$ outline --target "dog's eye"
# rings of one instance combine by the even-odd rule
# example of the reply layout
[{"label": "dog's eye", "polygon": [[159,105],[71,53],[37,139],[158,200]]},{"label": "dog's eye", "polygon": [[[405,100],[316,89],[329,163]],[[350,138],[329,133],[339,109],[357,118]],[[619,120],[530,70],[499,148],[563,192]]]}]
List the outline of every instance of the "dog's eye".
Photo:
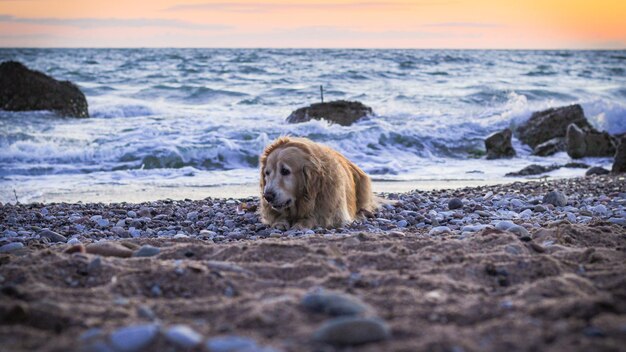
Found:
[{"label": "dog's eye", "polygon": [[268,176],[269,176],[270,172],[271,171],[265,171],[265,175]]},{"label": "dog's eye", "polygon": [[286,176],[290,174],[290,170],[289,170],[285,168],[281,168],[281,175]]}]

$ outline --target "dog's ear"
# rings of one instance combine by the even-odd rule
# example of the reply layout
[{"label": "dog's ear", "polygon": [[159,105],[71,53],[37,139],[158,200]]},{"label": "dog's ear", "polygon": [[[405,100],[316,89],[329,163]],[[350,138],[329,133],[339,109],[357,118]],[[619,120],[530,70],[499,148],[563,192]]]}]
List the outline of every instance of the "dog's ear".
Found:
[{"label": "dog's ear", "polygon": [[320,161],[315,158],[311,158],[304,166],[302,170],[303,183],[302,186],[302,196],[306,202],[315,199],[320,189],[321,174],[321,170]]}]

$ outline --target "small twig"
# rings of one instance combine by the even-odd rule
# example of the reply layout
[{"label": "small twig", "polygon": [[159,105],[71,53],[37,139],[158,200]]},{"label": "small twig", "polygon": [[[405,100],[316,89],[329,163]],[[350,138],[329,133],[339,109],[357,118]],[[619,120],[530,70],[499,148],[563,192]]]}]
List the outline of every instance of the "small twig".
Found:
[{"label": "small twig", "polygon": [[323,85],[320,85],[320,89],[321,101],[323,104],[324,100],[323,89]]},{"label": "small twig", "polygon": [[15,201],[16,199],[16,204],[20,203],[19,202],[19,200],[15,189],[13,189],[14,193]]}]

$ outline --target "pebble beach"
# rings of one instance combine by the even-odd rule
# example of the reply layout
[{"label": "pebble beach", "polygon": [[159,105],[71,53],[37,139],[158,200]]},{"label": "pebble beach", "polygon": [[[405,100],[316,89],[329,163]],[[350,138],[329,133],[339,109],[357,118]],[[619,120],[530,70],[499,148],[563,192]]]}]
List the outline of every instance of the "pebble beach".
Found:
[{"label": "pebble beach", "polygon": [[141,203],[62,203],[0,204],[0,338],[6,351],[142,351],[146,350],[199,351],[335,351],[349,347],[361,351],[439,350],[443,351],[560,350],[620,350],[626,341],[626,177],[609,175],[555,180],[537,180],[490,186],[379,194],[385,201],[375,215],[338,229],[315,228],[305,231],[282,231],[262,225],[257,214],[258,198],[183,200],[164,200]]}]

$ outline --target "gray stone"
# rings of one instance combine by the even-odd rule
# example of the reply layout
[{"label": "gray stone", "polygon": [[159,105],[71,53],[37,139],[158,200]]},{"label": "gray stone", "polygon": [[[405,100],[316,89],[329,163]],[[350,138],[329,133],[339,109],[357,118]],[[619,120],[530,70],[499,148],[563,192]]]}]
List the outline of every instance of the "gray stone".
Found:
[{"label": "gray stone", "polygon": [[516,224],[510,221],[500,221],[495,227],[496,229],[501,231],[505,231],[514,226],[516,226]]},{"label": "gray stone", "polygon": [[160,248],[149,245],[144,245],[136,251],[134,252],[133,257],[148,257],[158,255],[160,252]]},{"label": "gray stone", "polygon": [[306,309],[313,312],[328,314],[332,316],[353,315],[360,315],[371,309],[370,307],[359,299],[353,296],[337,292],[324,291],[320,291],[307,293],[301,301],[301,305]]},{"label": "gray stone", "polygon": [[525,236],[529,236],[529,232],[524,227],[517,225],[515,225],[508,228],[507,231],[515,234],[521,237]]},{"label": "gray stone", "polygon": [[236,336],[225,336],[221,337],[216,337],[209,339],[206,343],[206,347],[209,352],[258,352],[262,350],[257,344],[254,340],[244,337]]},{"label": "gray stone", "polygon": [[446,233],[451,233],[451,229],[447,226],[436,226],[438,227],[434,227],[429,231],[429,235],[438,235]]},{"label": "gray stone", "polygon": [[197,221],[198,217],[198,212],[196,211],[191,211],[193,212],[189,212],[186,216],[187,220],[193,221]]},{"label": "gray stone", "polygon": [[66,237],[48,229],[43,229],[39,234],[39,236],[46,238],[50,240],[50,242],[67,242],[67,238]]},{"label": "gray stone", "polygon": [[487,159],[509,158],[514,157],[516,153],[511,143],[512,135],[512,131],[508,128],[507,128],[499,132],[494,133],[485,139],[485,146],[487,154]]},{"label": "gray stone", "polygon": [[117,350],[123,352],[129,352],[140,351],[146,348],[154,339],[157,335],[159,329],[157,325],[153,324],[148,324],[144,325],[137,325],[120,328],[114,331],[110,335],[110,344]]},{"label": "gray stone", "polygon": [[567,205],[567,201],[568,201],[567,197],[563,192],[557,191],[551,191],[544,196],[543,201],[544,204],[551,204],[555,206],[563,206]]},{"label": "gray stone", "polygon": [[623,135],[619,140],[616,153],[615,154],[611,172],[615,174],[622,173],[626,172],[626,136]]},{"label": "gray stone", "polygon": [[167,340],[173,344],[182,348],[186,349],[190,349],[195,347],[199,345],[202,341],[202,336],[198,333],[188,326],[184,325],[176,325],[167,329],[164,334]]},{"label": "gray stone", "polygon": [[390,329],[385,322],[377,318],[347,317],[340,317],[326,321],[313,335],[313,340],[319,342],[327,343],[332,345],[341,346],[357,345],[385,340],[391,337]]},{"label": "gray stone", "polygon": [[451,210],[458,209],[463,207],[463,203],[461,199],[457,198],[453,198],[449,200],[448,204],[448,208]]},{"label": "gray stone", "polygon": [[23,243],[19,242],[12,242],[4,245],[0,246],[0,253],[6,253],[21,249],[22,248],[24,247]]},{"label": "gray stone", "polygon": [[397,222],[397,226],[400,228],[404,228],[404,227],[408,226],[408,222],[405,220],[401,220]]}]

